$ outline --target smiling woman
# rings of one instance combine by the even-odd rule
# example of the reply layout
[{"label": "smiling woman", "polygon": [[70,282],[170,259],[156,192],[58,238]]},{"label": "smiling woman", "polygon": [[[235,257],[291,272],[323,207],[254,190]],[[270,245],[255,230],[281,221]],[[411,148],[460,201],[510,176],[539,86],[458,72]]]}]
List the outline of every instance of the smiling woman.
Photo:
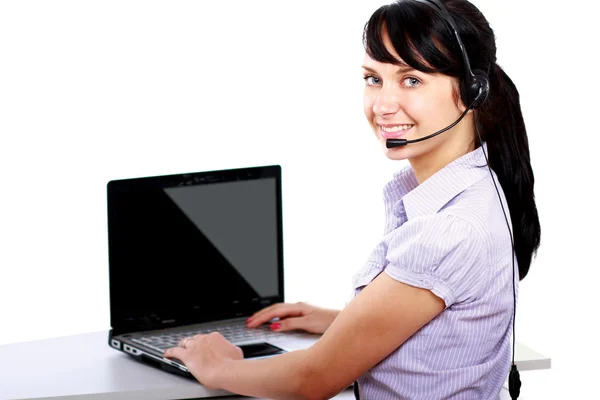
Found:
[{"label": "smiling woman", "polygon": [[[518,280],[525,277],[540,241],[540,226],[533,194],[534,179],[529,159],[529,147],[516,87],[496,62],[496,49],[493,32],[485,18],[476,7],[464,0],[398,1],[380,8],[372,15],[364,30],[365,57],[363,65],[365,114],[387,157],[393,160],[409,159],[410,167],[398,172],[385,188],[386,223],[385,236],[354,281],[357,295],[382,272],[401,283],[430,291],[445,302],[444,311],[422,327],[377,366],[360,376],[356,385],[365,399],[399,395],[403,398],[449,398],[457,395],[480,399],[495,398],[509,371],[510,359],[510,336],[515,308]],[[518,397],[517,373],[511,374],[513,397]],[[389,146],[390,139],[410,145],[402,147]],[[508,222],[504,203],[508,205],[512,226]],[[518,266],[518,276],[515,280],[515,260]]]},{"label": "smiling woman", "polygon": [[[363,39],[366,51],[363,62],[364,94],[364,113],[385,154],[390,160],[408,160],[410,165],[398,171],[382,189],[386,219],[384,235],[354,279],[354,297],[325,330],[322,337],[308,349],[259,360],[243,360],[239,351],[216,333],[191,342],[196,352],[173,350],[205,384],[237,393],[274,398],[329,399],[355,381],[355,397],[362,399],[496,399],[511,367],[511,337],[519,280],[526,276],[540,241],[540,227],[533,193],[534,175],[529,160],[529,145],[515,85],[496,63],[495,35],[481,12],[466,0],[401,0],[377,9],[365,26]],[[259,321],[284,316],[284,307],[276,305],[254,317]],[[296,328],[308,330],[308,311],[295,307]],[[388,147],[389,139],[411,140],[407,146]]]}]

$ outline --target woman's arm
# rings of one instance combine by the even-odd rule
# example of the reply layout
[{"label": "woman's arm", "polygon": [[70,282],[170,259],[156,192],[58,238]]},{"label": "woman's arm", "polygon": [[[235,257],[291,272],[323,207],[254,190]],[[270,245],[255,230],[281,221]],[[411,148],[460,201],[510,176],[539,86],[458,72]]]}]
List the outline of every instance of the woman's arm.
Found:
[{"label": "woman's arm", "polygon": [[227,360],[211,378],[217,387],[244,395],[274,399],[328,399],[341,392],[360,376],[386,357],[429,321],[444,310],[444,301],[428,290],[407,285],[382,273],[368,285],[345,307],[320,339],[309,348],[263,359],[253,360]]},{"label": "woman's arm", "polygon": [[312,399],[308,390],[311,384],[306,380],[311,374],[306,363],[306,350],[296,350],[272,357],[259,359],[227,360],[215,374],[211,380],[210,386],[223,389],[241,395],[272,399],[299,400]]}]

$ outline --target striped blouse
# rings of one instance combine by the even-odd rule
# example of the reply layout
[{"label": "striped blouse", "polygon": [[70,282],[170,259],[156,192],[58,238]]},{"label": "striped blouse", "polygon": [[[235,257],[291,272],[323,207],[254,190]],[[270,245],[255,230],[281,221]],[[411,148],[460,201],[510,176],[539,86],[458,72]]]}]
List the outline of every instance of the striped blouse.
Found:
[{"label": "striped blouse", "polygon": [[[374,367],[358,378],[358,391],[361,400],[382,399],[497,399],[510,367],[513,300],[511,263],[512,251],[509,232],[481,147],[450,163],[419,185],[410,165],[400,171],[384,186],[383,195],[386,216],[384,234],[368,259],[353,279],[354,297],[381,272],[403,283],[430,290],[445,302],[445,310]],[[509,222],[510,216],[503,191],[494,174]],[[515,258],[515,286],[518,295],[518,266]]]}]

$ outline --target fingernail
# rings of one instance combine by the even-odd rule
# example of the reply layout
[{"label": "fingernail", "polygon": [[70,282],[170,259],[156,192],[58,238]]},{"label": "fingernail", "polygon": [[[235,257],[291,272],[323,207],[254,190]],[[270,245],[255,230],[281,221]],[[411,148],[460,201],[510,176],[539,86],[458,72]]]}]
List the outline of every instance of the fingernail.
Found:
[{"label": "fingernail", "polygon": [[270,328],[273,330],[279,329],[281,325],[279,324],[281,323],[274,323],[270,325]]}]

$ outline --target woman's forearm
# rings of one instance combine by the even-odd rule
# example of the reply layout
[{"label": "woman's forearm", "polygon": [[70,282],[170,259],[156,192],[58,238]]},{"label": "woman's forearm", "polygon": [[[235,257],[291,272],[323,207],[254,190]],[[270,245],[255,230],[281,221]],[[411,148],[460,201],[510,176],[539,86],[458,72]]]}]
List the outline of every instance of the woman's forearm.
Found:
[{"label": "woman's forearm", "polygon": [[[317,389],[315,380],[310,378],[314,373],[306,361],[306,350],[296,350],[272,357],[260,359],[249,359],[228,361],[214,379],[214,386],[231,392],[247,396],[260,397],[272,399],[280,399],[301,400],[313,398]],[[329,327],[341,312],[341,310],[331,309],[324,309],[326,313],[326,324],[322,333]]]},{"label": "woman's forearm", "polygon": [[311,373],[305,361],[306,350],[297,350],[267,358],[257,359],[230,360],[226,362],[212,380],[211,385],[237,394],[254,397],[274,399],[304,400],[313,396],[307,392],[312,389],[306,382]]},{"label": "woman's forearm", "polygon": [[327,309],[328,312],[330,316],[331,320],[327,328],[329,328],[333,322],[341,312],[341,310],[331,309]]}]

